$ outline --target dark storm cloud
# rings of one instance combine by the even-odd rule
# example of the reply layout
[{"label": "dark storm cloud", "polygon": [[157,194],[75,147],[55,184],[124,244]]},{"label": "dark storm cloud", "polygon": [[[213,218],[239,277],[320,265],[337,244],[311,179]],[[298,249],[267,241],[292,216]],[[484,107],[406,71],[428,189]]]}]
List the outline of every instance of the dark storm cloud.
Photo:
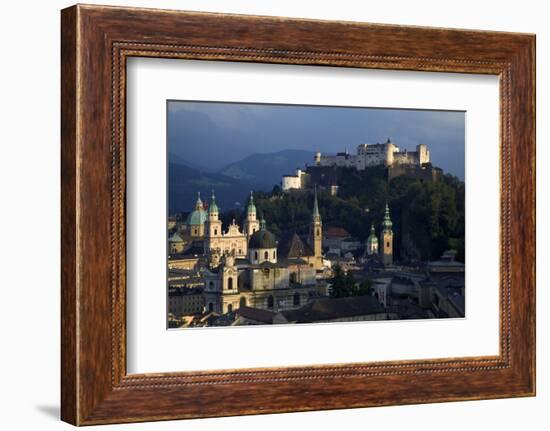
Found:
[{"label": "dark storm cloud", "polygon": [[465,112],[362,108],[320,107],[293,105],[278,105],[190,102],[172,102],[168,103],[168,144],[170,152],[195,165],[208,170],[215,170],[255,153],[268,153],[289,149],[296,149],[334,153],[346,149],[354,154],[357,144],[383,142],[389,138],[402,149],[413,150],[418,143],[426,143],[429,147],[433,164],[464,180],[465,146]]}]

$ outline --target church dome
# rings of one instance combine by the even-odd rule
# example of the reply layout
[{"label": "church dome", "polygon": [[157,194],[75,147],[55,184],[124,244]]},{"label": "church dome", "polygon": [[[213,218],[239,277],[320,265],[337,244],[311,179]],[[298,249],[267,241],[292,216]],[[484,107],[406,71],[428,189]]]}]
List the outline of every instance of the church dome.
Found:
[{"label": "church dome", "polygon": [[190,226],[194,226],[203,225],[207,218],[207,213],[204,208],[202,200],[200,198],[200,192],[198,198],[195,205],[195,209],[188,215],[186,223]]},{"label": "church dome", "polygon": [[249,244],[249,248],[254,249],[267,249],[276,248],[277,246],[275,236],[271,232],[266,229],[264,220],[262,220],[261,226],[259,230],[253,234],[250,240]]},{"label": "church dome", "polygon": [[373,245],[378,244],[378,239],[375,233],[375,231],[374,226],[371,226],[371,232],[367,240],[367,245]]},{"label": "church dome", "polygon": [[191,226],[202,225],[203,225],[207,218],[207,212],[203,209],[199,209],[201,210],[195,210],[188,215],[187,220],[187,224]]}]

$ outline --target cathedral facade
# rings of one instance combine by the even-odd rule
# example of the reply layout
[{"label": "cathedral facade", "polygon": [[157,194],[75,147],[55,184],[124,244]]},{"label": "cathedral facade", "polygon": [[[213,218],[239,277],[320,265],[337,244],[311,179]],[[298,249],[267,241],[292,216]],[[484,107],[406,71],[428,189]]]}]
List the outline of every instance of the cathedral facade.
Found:
[{"label": "cathedral facade", "polygon": [[[224,314],[245,306],[273,311],[278,311],[299,308],[311,300],[326,295],[325,291],[317,285],[316,271],[322,267],[322,223],[315,194],[313,212],[307,246],[295,233],[289,236],[289,241],[279,244],[275,236],[269,231],[265,220],[258,221],[252,195],[249,201],[242,233],[236,225],[233,235],[229,236],[231,225],[225,236],[221,231],[221,224],[218,220],[218,209],[211,203],[205,229],[205,251],[209,257],[209,263],[202,273],[204,281],[204,302],[206,311]],[[246,245],[241,242],[242,238],[246,239]]]},{"label": "cathedral facade", "polygon": [[204,229],[204,255],[220,255],[230,254],[237,258],[245,258],[248,254],[248,243],[252,235],[259,230],[259,222],[256,215],[256,208],[253,201],[253,195],[251,194],[242,231],[234,219],[226,232],[223,232],[221,220],[219,218],[219,209],[216,203],[214,194],[213,192]]}]

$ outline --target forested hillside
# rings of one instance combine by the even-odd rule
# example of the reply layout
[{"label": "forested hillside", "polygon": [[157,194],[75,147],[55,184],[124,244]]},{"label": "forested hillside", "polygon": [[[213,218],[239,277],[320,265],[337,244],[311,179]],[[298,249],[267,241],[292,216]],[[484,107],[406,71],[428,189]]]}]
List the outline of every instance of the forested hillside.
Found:
[{"label": "forested hillside", "polygon": [[[371,224],[379,231],[386,201],[389,203],[394,233],[394,255],[401,259],[414,259],[427,260],[436,259],[447,249],[452,248],[457,250],[457,260],[464,261],[465,191],[465,184],[452,175],[445,175],[437,182],[423,182],[417,179],[405,177],[394,178],[388,184],[385,169],[381,167],[363,171],[341,168],[347,171],[342,176],[338,197],[330,196],[326,191],[319,190],[318,197],[320,210],[324,226],[342,227],[362,241],[368,236]],[[276,188],[270,193],[255,193],[255,202],[259,212],[265,216],[269,228],[277,235],[287,229],[294,229],[301,233],[308,232],[314,195],[311,191],[283,194]]]}]

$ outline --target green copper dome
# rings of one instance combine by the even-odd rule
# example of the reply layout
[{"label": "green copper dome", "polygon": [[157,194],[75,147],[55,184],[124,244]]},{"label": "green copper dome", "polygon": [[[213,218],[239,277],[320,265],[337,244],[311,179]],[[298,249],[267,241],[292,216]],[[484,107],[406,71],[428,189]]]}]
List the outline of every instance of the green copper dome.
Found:
[{"label": "green copper dome", "polygon": [[374,225],[371,225],[371,232],[367,240],[367,246],[378,244],[378,239],[375,233],[375,230]]},{"label": "green copper dome", "polygon": [[385,213],[384,218],[382,223],[382,227],[383,231],[388,232],[386,231],[391,231],[392,227],[392,222],[390,216],[389,207],[387,202],[386,201]]},{"label": "green copper dome", "polygon": [[260,229],[252,235],[249,244],[249,248],[254,249],[268,249],[277,247],[277,243],[274,235],[269,231],[267,229],[265,225],[265,220],[262,219]]},{"label": "green copper dome", "polygon": [[256,212],[256,208],[253,201],[253,193],[251,190],[249,202],[247,208],[247,213],[249,214],[253,213],[254,215]]},{"label": "green copper dome", "polygon": [[219,209],[215,201],[215,195],[213,190],[210,204],[209,209],[209,213],[219,213]]},{"label": "green copper dome", "polygon": [[176,232],[175,232],[170,236],[169,241],[172,242],[183,242],[183,240],[180,235]]},{"label": "green copper dome", "polygon": [[199,191],[194,211],[193,211],[188,215],[186,223],[191,226],[203,225],[207,218],[207,213],[204,209],[202,201],[200,198],[200,193]]}]

